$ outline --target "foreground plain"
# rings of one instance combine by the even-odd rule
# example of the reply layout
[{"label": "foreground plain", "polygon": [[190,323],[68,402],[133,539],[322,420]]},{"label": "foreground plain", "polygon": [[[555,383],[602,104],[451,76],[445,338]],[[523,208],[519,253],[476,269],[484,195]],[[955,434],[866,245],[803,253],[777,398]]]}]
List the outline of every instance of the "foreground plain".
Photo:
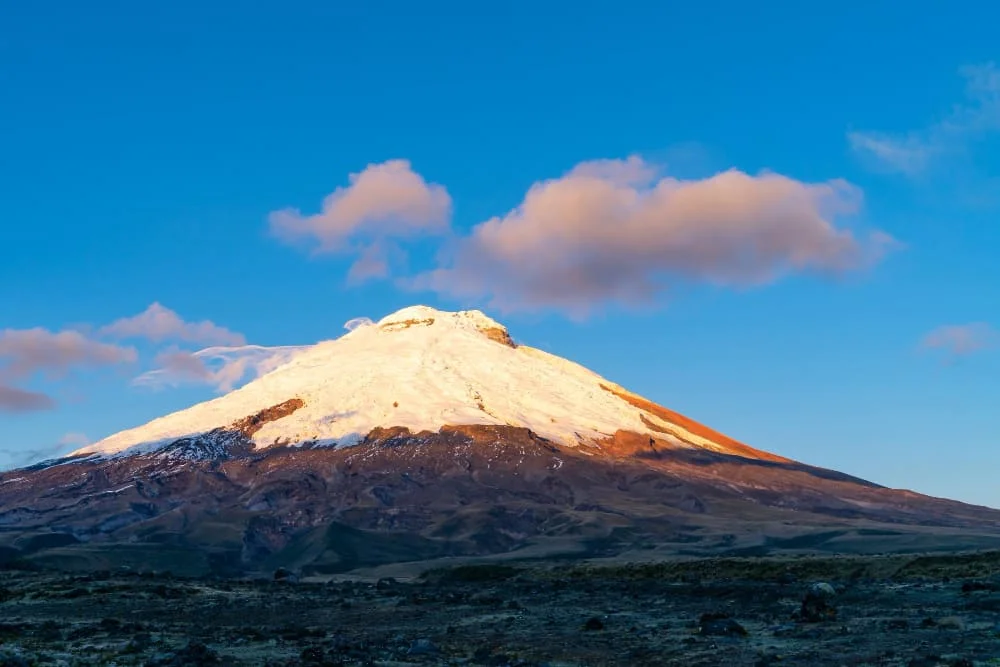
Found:
[{"label": "foreground plain", "polygon": [[71,665],[553,665],[877,665],[965,667],[1000,664],[1000,551],[980,554],[702,559],[641,564],[478,564],[430,570],[406,579],[341,577],[324,580],[298,580],[294,573],[279,570],[268,580],[181,578],[166,573],[122,571],[81,574],[10,570],[0,573],[0,665],[66,664]]}]

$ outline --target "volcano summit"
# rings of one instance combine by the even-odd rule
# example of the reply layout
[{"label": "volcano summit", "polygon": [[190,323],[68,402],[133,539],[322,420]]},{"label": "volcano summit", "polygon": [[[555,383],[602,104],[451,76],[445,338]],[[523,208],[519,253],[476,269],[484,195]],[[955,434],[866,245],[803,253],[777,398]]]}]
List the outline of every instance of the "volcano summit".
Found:
[{"label": "volcano summit", "polygon": [[275,370],[223,396],[108,437],[67,457],[0,475],[1,556],[84,570],[121,564],[188,572],[236,574],[287,565],[322,574],[399,561],[426,561],[446,557],[575,557],[737,554],[761,554],[776,551],[877,551],[975,548],[1000,545],[1000,511],[900,491],[754,449],[643,398],[570,361],[514,342],[506,328],[478,311],[447,312],[416,305],[306,349]]}]

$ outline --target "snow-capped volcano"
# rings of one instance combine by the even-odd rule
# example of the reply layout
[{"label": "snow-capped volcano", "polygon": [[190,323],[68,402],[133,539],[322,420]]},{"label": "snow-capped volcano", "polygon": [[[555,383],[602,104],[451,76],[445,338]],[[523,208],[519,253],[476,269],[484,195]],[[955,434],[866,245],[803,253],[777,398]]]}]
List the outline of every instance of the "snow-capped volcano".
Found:
[{"label": "snow-capped volcano", "polygon": [[504,326],[478,311],[445,312],[425,306],[412,306],[391,314],[376,323],[358,327],[338,339],[312,345],[281,367],[231,393],[112,436],[80,450],[76,454],[133,454],[151,451],[174,442],[228,426],[266,409],[295,400],[295,409],[276,419],[262,421],[251,436],[256,449],[282,445],[346,446],[356,444],[375,428],[405,427],[414,432],[436,432],[445,425],[496,425],[521,427],[562,446],[591,447],[621,431],[654,436],[682,448],[695,448],[775,460],[780,458],[748,448],[640,398],[579,365],[531,347],[515,344]]},{"label": "snow-capped volcano", "polygon": [[581,366],[513,341],[504,326],[477,311],[445,312],[416,305],[299,352],[283,365],[231,393],[109,437],[66,458],[0,474],[0,558],[30,560],[48,568],[105,569],[116,563],[203,574],[243,575],[283,565],[322,575],[385,563],[513,554],[594,557],[628,553],[710,555],[808,549],[827,551],[978,548],[1000,545],[1000,512],[897,490],[753,449],[632,393]]}]

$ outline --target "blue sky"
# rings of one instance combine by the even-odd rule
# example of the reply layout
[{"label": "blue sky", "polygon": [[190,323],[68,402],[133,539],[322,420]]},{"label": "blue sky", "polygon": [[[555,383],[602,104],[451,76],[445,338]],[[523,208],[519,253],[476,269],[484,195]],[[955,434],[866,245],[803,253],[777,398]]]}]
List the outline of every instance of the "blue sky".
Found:
[{"label": "blue sky", "polygon": [[[1000,352],[995,346],[1000,317],[1000,139],[999,9],[992,3],[859,2],[807,7],[798,3],[514,2],[493,4],[448,2],[127,3],[7,3],[0,11],[0,391],[0,445],[10,465],[96,439],[216,394],[221,376],[194,370],[177,387],[136,386],[134,378],[208,345],[294,346],[336,336],[350,317],[378,317],[415,302],[451,309],[481,307],[506,322],[517,339],[578,361],[619,383],[759,448],[888,484],[1000,507]],[[691,194],[685,206],[651,196],[657,188]],[[609,203],[610,219],[571,202]]]}]

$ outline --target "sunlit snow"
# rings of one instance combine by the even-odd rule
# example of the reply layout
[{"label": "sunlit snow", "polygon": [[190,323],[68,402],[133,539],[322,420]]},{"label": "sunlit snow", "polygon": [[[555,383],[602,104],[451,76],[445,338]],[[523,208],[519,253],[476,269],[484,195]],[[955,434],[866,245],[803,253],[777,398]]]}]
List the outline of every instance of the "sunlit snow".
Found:
[{"label": "sunlit snow", "polygon": [[282,366],[228,394],[114,435],[77,451],[107,454],[144,451],[223,426],[294,397],[302,398],[306,405],[290,415],[267,424],[253,436],[257,447],[307,442],[344,446],[356,443],[375,427],[399,426],[436,432],[444,424],[495,424],[525,427],[560,444],[574,446],[612,435],[620,429],[649,433],[637,409],[600,386],[612,384],[578,364],[524,345],[514,348],[487,338],[483,330],[503,327],[479,311],[445,312],[423,306],[413,306],[389,315],[373,325],[355,327],[342,337],[303,349]]}]

